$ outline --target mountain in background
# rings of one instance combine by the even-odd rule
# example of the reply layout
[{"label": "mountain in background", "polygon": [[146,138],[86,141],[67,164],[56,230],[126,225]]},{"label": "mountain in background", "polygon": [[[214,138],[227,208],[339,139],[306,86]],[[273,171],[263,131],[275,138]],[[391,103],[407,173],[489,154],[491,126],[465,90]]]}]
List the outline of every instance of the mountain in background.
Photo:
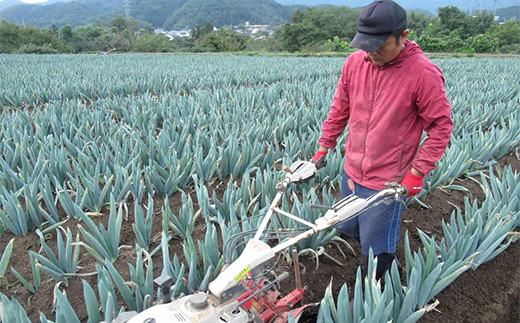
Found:
[{"label": "mountain in background", "polygon": [[7,7],[0,12],[0,19],[5,19],[19,24],[32,25],[39,27],[49,27],[53,25],[60,27],[66,24],[70,24],[76,26],[92,23],[95,19],[109,19],[123,13],[124,4],[124,0],[81,0],[77,1],[56,2],[49,4],[24,4]]},{"label": "mountain in background", "polygon": [[[251,24],[263,24],[276,25],[289,22],[292,15],[297,9],[304,9],[306,6],[284,6],[272,0],[130,0],[131,15],[140,22],[147,22],[158,28],[173,29],[186,28],[192,28],[198,25],[204,25],[206,21],[210,21],[214,26],[220,27],[226,25],[238,25],[247,22]],[[110,19],[125,12],[124,0],[82,0],[55,2],[61,0],[51,0],[56,3],[30,4],[24,4],[7,7],[0,12],[0,19],[5,19],[16,23],[48,28],[53,25],[60,27],[66,24],[77,26],[93,23],[96,19],[103,20]]]},{"label": "mountain in background", "polygon": [[[194,0],[130,0],[130,14],[140,23],[146,22],[157,28],[172,29],[192,28],[198,25],[204,25],[206,21],[210,21],[214,26],[219,27],[226,25],[237,25],[247,23],[276,25],[290,22],[291,15],[297,10],[305,10],[310,6],[327,9],[334,5],[355,8],[363,7],[372,1],[368,0]],[[74,27],[91,23],[97,20],[109,20],[120,14],[125,15],[125,0],[50,0],[46,2],[37,4],[25,4],[18,0],[5,0],[0,2],[0,19],[5,19],[19,24],[32,25],[43,28],[48,28],[55,24],[58,28],[69,23]],[[464,11],[469,12],[473,3],[473,12],[479,10],[482,2],[482,9],[493,9],[494,2],[490,1],[486,2],[470,0],[443,0],[431,1],[401,0],[399,2],[405,9],[421,11],[436,15],[438,7],[449,6],[455,6]],[[520,7],[517,0],[498,0],[498,4],[502,8],[497,8],[497,15],[501,16],[501,20],[514,18],[518,19],[520,15]],[[507,9],[503,7],[512,4]]]},{"label": "mountain in background", "polygon": [[503,8],[497,8],[496,11],[496,15],[500,17],[500,21],[515,20],[519,20],[520,18],[520,5],[516,5],[516,6],[507,7]]},{"label": "mountain in background", "polygon": [[[427,10],[436,15],[439,7],[454,6],[458,7],[461,10],[467,12],[475,12],[479,10],[493,10],[495,5],[501,8],[520,4],[518,0],[503,0],[491,1],[457,0],[431,0],[427,1],[407,0],[395,0],[406,10],[419,9]],[[326,3],[338,6],[347,6],[352,8],[363,7],[372,2],[372,0],[275,0],[278,2],[285,5],[304,4],[302,5],[313,6]]]},{"label": "mountain in background", "polygon": [[[175,12],[181,8],[189,1],[187,0],[138,0],[136,1],[131,1],[130,5],[131,13],[132,17],[139,21],[145,21],[149,23],[153,26],[162,28],[166,20]],[[204,22],[200,25],[202,25],[206,22]]]},{"label": "mountain in background", "polygon": [[0,11],[3,10],[3,9],[11,6],[23,4],[24,3],[18,0],[3,0],[5,1],[0,1]]},{"label": "mountain in background", "polygon": [[163,25],[165,29],[171,29],[182,28],[188,26],[192,27],[196,24],[203,25],[208,19],[214,26],[235,25],[243,24],[246,22],[253,24],[260,24],[277,25],[288,22],[295,11],[272,0],[244,0],[240,1],[234,0],[189,0],[183,6],[168,17]]},{"label": "mountain in background", "polygon": [[[11,6],[25,4],[25,3],[20,0],[0,0],[0,11],[3,10],[3,9]],[[42,3],[37,3],[34,5],[47,5],[52,4],[58,2],[64,2],[73,1],[71,0],[49,0]]]}]

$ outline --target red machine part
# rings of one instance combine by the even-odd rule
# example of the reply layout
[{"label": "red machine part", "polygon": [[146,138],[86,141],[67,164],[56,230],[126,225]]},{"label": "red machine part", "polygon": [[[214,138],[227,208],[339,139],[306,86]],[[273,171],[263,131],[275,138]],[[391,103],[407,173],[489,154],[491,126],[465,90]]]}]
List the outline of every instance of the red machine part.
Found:
[{"label": "red machine part", "polygon": [[[260,315],[264,322],[283,322],[287,322],[287,319],[290,312],[294,307],[303,297],[304,289],[295,289],[289,294],[275,303],[273,299],[267,295],[262,296],[263,302],[264,306],[258,311]],[[281,321],[278,319],[282,319]]]}]

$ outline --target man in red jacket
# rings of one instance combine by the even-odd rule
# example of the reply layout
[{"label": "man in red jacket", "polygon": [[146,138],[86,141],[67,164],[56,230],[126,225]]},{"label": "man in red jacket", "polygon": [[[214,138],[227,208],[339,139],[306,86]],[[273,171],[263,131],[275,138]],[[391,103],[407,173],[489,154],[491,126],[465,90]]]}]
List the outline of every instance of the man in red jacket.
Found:
[{"label": "man in red jacket", "polygon": [[[387,182],[397,182],[407,187],[409,192],[408,197],[418,194],[422,190],[424,176],[434,169],[436,163],[442,156],[449,142],[453,126],[450,104],[446,96],[443,74],[424,54],[416,43],[407,39],[409,32],[406,28],[406,11],[393,1],[384,0],[371,3],[360,12],[356,25],[357,33],[350,46],[362,49],[350,55],[344,65],[328,118],[324,121],[322,129],[323,135],[319,140],[319,150],[312,159],[319,166],[329,150],[337,145],[337,139],[349,123],[349,133],[346,141],[344,171],[341,192],[342,197],[355,193],[359,197],[365,198],[384,188]],[[359,238],[364,256],[371,247],[378,260],[376,275],[378,279],[391,267],[399,237],[401,204],[395,201],[390,206],[383,203],[338,226],[338,230],[347,236]],[[419,150],[423,131],[428,135]]]}]

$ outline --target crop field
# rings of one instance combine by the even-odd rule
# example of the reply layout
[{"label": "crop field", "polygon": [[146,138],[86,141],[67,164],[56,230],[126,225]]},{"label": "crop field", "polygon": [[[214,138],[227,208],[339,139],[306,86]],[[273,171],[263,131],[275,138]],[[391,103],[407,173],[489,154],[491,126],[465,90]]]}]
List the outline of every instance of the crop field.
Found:
[{"label": "crop field", "polygon": [[[158,294],[152,279],[164,273],[174,278],[173,297],[206,290],[228,260],[238,257],[244,246],[230,252],[225,243],[242,232],[254,232],[276,193],[275,186],[284,176],[282,166],[314,155],[322,124],[328,112],[345,58],[197,55],[0,55],[0,251],[0,316],[3,322],[111,322],[118,314],[128,310],[143,311],[156,302]],[[358,242],[341,239],[333,229],[298,242],[303,284],[308,286],[304,302],[317,304],[307,321],[342,322],[415,322],[423,317],[435,322],[435,311],[461,311],[443,304],[443,297],[469,272],[502,260],[501,256],[518,245],[520,218],[520,86],[520,58],[431,59],[443,70],[455,125],[450,145],[436,169],[425,178],[425,189],[409,202],[404,214],[398,253],[404,272],[393,268],[381,286],[370,277],[363,285],[358,267],[362,261]],[[281,202],[282,208],[312,223],[324,212],[309,207],[315,203],[331,205],[339,198],[344,139],[349,129],[338,139],[338,147],[328,155],[327,165],[310,182],[293,188]],[[518,287],[502,310],[496,310],[494,295],[479,306],[484,311],[501,311],[491,321],[518,315]],[[508,262],[515,286],[520,286],[518,261]],[[277,266],[291,268],[292,254],[287,249]],[[290,219],[274,221],[285,228],[300,227],[299,223]],[[280,287],[286,293],[292,291],[293,278]],[[487,277],[479,277],[479,284],[486,286]],[[461,301],[462,310],[474,303]],[[484,317],[478,312],[469,320]]]}]

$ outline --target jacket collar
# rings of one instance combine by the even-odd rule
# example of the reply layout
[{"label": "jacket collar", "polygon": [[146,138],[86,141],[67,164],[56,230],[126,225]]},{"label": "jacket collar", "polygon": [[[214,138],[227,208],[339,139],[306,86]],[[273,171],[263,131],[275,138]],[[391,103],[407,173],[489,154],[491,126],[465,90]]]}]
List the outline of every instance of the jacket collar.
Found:
[{"label": "jacket collar", "polygon": [[[400,52],[398,56],[391,61],[384,65],[379,68],[383,69],[386,69],[395,66],[398,68],[400,68],[403,62],[409,57],[422,52],[421,48],[419,46],[415,41],[407,40],[405,43],[405,48]],[[368,61],[369,63],[373,64],[368,56],[367,52],[365,56],[365,61]]]}]

